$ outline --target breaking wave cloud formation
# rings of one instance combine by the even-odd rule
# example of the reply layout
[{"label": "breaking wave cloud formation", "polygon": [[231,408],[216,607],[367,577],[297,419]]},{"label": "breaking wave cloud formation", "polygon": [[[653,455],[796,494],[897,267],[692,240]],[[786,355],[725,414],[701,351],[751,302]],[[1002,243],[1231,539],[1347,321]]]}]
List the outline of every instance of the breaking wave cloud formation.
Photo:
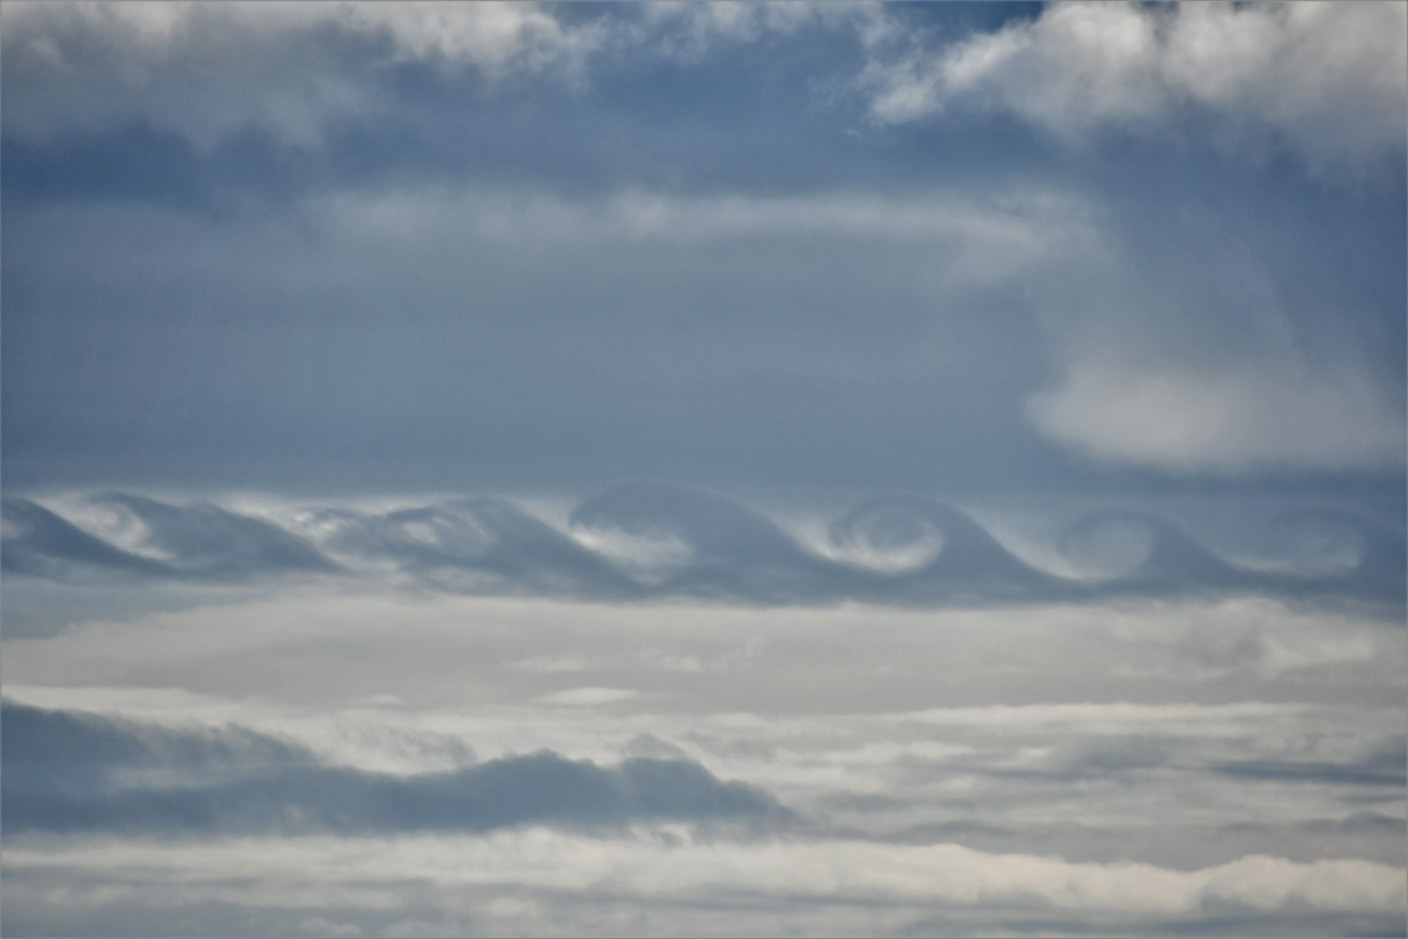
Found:
[{"label": "breaking wave cloud formation", "polygon": [[1101,510],[1081,514],[1058,531],[1043,564],[999,539],[972,515],[923,496],[884,496],[860,503],[812,536],[726,496],[662,484],[619,484],[582,501],[556,524],[505,498],[453,498],[380,510],[325,505],[239,511],[206,502],[180,505],[131,494],[110,493],[49,503],[18,497],[4,498],[4,570],[54,581],[149,580],[220,584],[274,578],[386,579],[392,582],[470,595],[528,595],[611,601],[690,599],[757,605],[814,605],[851,601],[877,605],[926,606],[1254,593],[1297,598],[1340,597],[1402,605],[1405,587],[1405,542],[1403,530],[1352,512],[1328,509],[1283,512],[1269,521],[1281,555],[1238,561],[1216,552],[1171,519],[1143,511]]}]

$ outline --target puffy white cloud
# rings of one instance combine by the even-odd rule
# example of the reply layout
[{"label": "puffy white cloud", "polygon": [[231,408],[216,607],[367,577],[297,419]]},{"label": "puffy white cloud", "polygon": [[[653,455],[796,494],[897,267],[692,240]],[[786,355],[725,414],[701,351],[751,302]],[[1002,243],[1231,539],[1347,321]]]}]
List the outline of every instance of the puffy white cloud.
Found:
[{"label": "puffy white cloud", "polygon": [[1404,465],[1406,440],[1401,403],[1385,400],[1385,391],[1356,370],[1314,371],[1276,363],[1255,362],[1209,373],[1176,366],[1142,370],[1121,362],[1076,360],[1062,384],[1029,400],[1029,415],[1040,431],[1098,460],[1182,473],[1258,471],[1268,469],[1335,471],[1350,467],[1366,469],[1400,469]]},{"label": "puffy white cloud", "polygon": [[1071,3],[1049,7],[1040,17],[990,33],[977,33],[939,50],[911,49],[897,57],[876,51],[861,81],[873,93],[872,113],[883,122],[911,121],[956,108],[1010,114],[1074,144],[1109,126],[1140,130],[1166,129],[1186,114],[1212,114],[1229,133],[1272,131],[1297,147],[1314,163],[1357,161],[1402,152],[1405,130],[1405,86],[1408,82],[1405,9],[1401,3],[1365,2],[1315,2],[1272,4],[1187,3],[1175,6],[1122,3]]}]

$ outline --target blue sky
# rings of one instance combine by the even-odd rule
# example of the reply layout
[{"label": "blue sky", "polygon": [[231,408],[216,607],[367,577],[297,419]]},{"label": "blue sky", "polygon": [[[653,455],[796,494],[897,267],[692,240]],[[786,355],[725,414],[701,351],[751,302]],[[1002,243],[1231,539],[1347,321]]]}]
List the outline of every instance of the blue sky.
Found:
[{"label": "blue sky", "polygon": [[591,934],[1373,934],[1400,929],[1404,912],[1404,588],[1408,46],[1401,2],[1281,4],[5,3],[0,138],[4,545],[5,931],[10,934],[410,935]]}]

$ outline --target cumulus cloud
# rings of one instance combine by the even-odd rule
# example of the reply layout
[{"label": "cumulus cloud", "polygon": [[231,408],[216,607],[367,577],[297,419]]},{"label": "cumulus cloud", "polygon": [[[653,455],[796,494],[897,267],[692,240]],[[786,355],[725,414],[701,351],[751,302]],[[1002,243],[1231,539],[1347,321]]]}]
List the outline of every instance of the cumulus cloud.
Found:
[{"label": "cumulus cloud", "polygon": [[937,50],[911,50],[894,58],[873,57],[861,81],[872,93],[872,114],[883,122],[913,121],[952,109],[1008,114],[1072,143],[1112,127],[1139,132],[1167,130],[1189,116],[1211,116],[1225,134],[1272,133],[1317,164],[1371,161],[1403,150],[1408,57],[1403,36],[1408,26],[1402,4],[1369,2],[1265,4],[1187,3],[1171,7],[1125,3],[1067,3],[1050,6],[1038,17],[989,33],[977,33]]}]

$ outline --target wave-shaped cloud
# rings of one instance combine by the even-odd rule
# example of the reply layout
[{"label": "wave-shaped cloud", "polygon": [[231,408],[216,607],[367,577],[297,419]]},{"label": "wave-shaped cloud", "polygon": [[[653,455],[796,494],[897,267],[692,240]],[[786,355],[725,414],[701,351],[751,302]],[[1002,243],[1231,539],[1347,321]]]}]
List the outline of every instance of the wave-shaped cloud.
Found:
[{"label": "wave-shaped cloud", "polygon": [[1155,8],[1133,3],[1065,3],[1048,6],[1039,17],[970,36],[943,49],[872,61],[864,79],[874,94],[871,110],[880,121],[912,121],[955,107],[1011,115],[1075,144],[1110,126],[1142,131],[1167,130],[1191,112],[1222,120],[1237,134],[1272,131],[1317,163],[1365,161],[1401,151],[1403,140],[1403,86],[1408,70],[1402,38],[1404,8],[1391,4],[1170,4]]},{"label": "wave-shaped cloud", "polygon": [[[380,512],[326,506],[261,518],[206,504],[179,506],[131,495],[109,494],[88,499],[69,517],[28,498],[5,497],[3,559],[5,570],[52,580],[157,578],[222,582],[277,576],[373,577],[386,572],[424,586],[462,593],[554,595],[607,600],[686,598],[750,604],[811,604],[849,601],[911,606],[1166,596],[1237,592],[1299,597],[1338,596],[1402,604],[1405,590],[1405,534],[1353,513],[1324,509],[1296,512],[1277,521],[1286,530],[1336,542],[1343,557],[1332,565],[1251,567],[1220,556],[1172,521],[1148,513],[1102,509],[1068,526],[1058,546],[1068,555],[1095,562],[1096,576],[1074,577],[1039,568],[1015,555],[970,515],[920,496],[888,496],[867,501],[834,520],[824,544],[811,546],[762,512],[721,496],[663,484],[638,482],[616,485],[580,503],[561,529],[500,498],[462,498]],[[104,525],[83,520],[96,510],[107,513]]]}]

